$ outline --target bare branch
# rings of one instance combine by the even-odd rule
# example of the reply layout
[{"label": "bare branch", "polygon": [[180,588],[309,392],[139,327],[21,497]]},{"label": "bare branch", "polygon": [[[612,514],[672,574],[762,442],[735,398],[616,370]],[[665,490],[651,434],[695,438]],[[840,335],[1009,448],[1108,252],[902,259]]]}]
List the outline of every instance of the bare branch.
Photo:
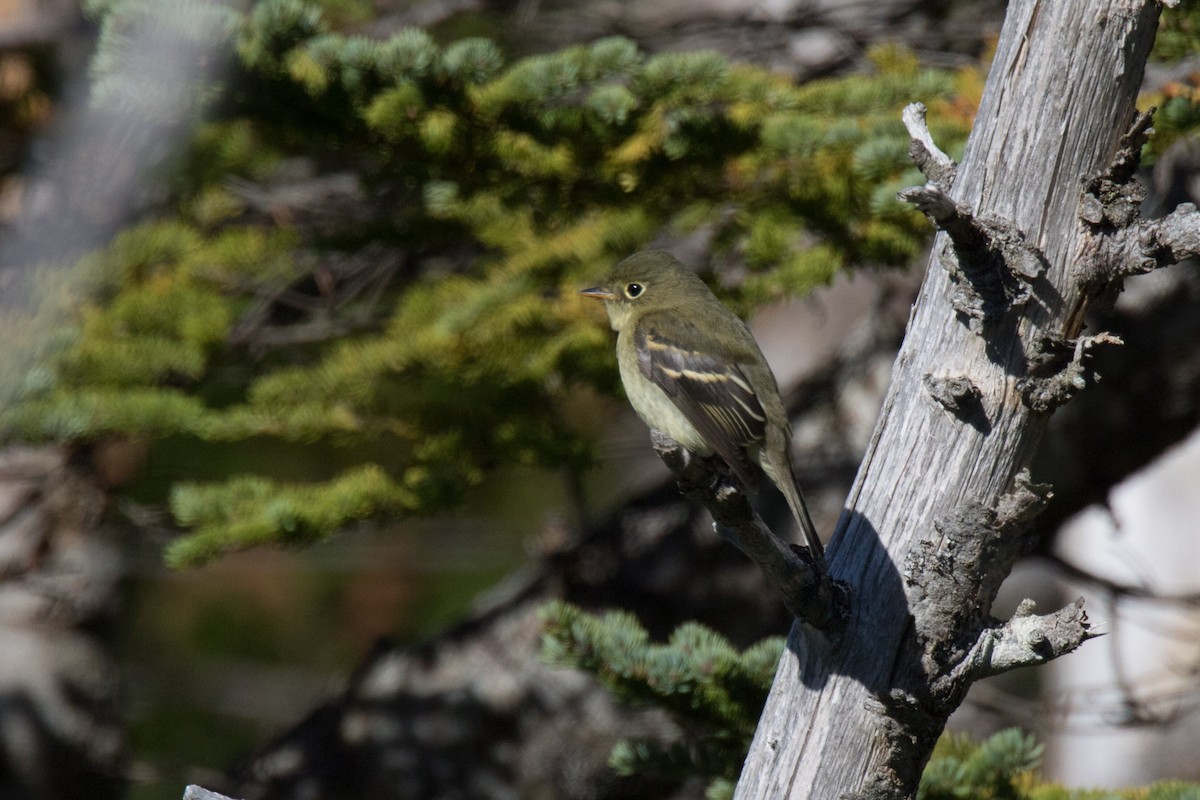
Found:
[{"label": "bare branch", "polygon": [[1035,603],[1031,600],[1024,600],[1008,621],[984,631],[966,657],[948,677],[955,682],[970,682],[1021,667],[1041,664],[1073,651],[1085,641],[1100,635],[1091,628],[1081,599],[1051,614],[1034,615]]},{"label": "bare branch", "polygon": [[1094,230],[1094,239],[1075,265],[1075,274],[1085,286],[1100,287],[1112,284],[1128,276],[1145,273],[1200,255],[1200,213],[1192,203],[1182,204],[1166,216],[1153,220],[1142,220],[1139,210],[1148,193],[1135,177],[1141,150],[1151,132],[1153,108],[1138,115],[1124,136],[1109,168],[1085,181],[1080,204],[1080,217]]},{"label": "bare branch", "polygon": [[910,203],[928,216],[935,226],[947,234],[953,246],[953,258],[942,260],[957,288],[952,301],[955,311],[966,318],[990,321],[1003,317],[1009,310],[1023,306],[1030,298],[1029,285],[1045,273],[1045,257],[1027,242],[1025,236],[1011,224],[995,219],[980,219],[964,206],[957,204],[939,185],[929,184],[898,192],[898,199]]},{"label": "bare branch", "polygon": [[940,186],[929,184],[923,187],[913,187],[900,191],[897,196],[899,200],[912,204],[920,211],[926,214],[937,227],[950,233],[952,229],[957,230],[959,238],[966,247],[981,247],[987,240],[986,231],[978,227],[969,211],[959,208]]},{"label": "bare branch", "polygon": [[1141,152],[1154,132],[1152,125],[1156,107],[1151,107],[1145,111],[1136,114],[1128,129],[1119,141],[1117,150],[1104,176],[1117,183],[1128,183],[1133,180],[1140,165]]},{"label": "bare branch", "polygon": [[[380,298],[406,261],[403,253],[384,246],[369,246],[353,254],[342,256],[325,256],[319,260],[311,259],[306,269],[289,280],[270,286],[246,286],[259,297],[242,315],[229,335],[230,344],[247,348],[255,355],[262,355],[273,348],[298,345],[318,344],[352,334],[379,324],[376,311]],[[280,324],[274,322],[278,311],[299,312],[302,320]],[[309,284],[317,286],[315,294]]]},{"label": "bare branch", "polygon": [[1073,583],[1089,586],[1098,591],[1117,599],[1129,598],[1141,601],[1177,605],[1189,608],[1200,608],[1200,591],[1182,592],[1168,592],[1149,586],[1143,586],[1125,583],[1104,577],[1093,572],[1086,570],[1056,554],[1039,554],[1038,558],[1043,560],[1066,580]]},{"label": "bare branch", "polygon": [[1143,252],[1154,258],[1158,266],[1177,263],[1186,259],[1200,257],[1200,214],[1194,204],[1187,203],[1179,205],[1173,212],[1162,218],[1148,223],[1140,229],[1139,240],[1143,245]]},{"label": "bare branch", "polygon": [[918,102],[907,105],[903,112],[902,119],[910,137],[909,156],[929,181],[947,189],[952,187],[956,174],[957,164],[935,144],[926,123],[926,105]]},{"label": "bare branch", "polygon": [[196,785],[188,785],[185,789],[183,800],[232,800],[234,799]]},{"label": "bare branch", "polygon": [[1088,379],[1098,379],[1099,377],[1084,368],[1084,358],[1090,349],[1097,344],[1124,344],[1120,337],[1107,333],[1100,333],[1095,335],[1080,337],[1074,342],[1074,349],[1069,361],[1064,364],[1061,355],[1065,352],[1064,343],[1043,339],[1038,342],[1038,351],[1030,355],[1031,374],[1018,381],[1017,387],[1026,406],[1036,412],[1049,412],[1068,402],[1073,395],[1087,386]]},{"label": "bare branch", "polygon": [[1100,232],[1125,229],[1140,219],[1140,208],[1147,195],[1147,190],[1135,176],[1140,154],[1140,148],[1151,131],[1149,127],[1150,119],[1147,112],[1136,119],[1132,128],[1122,137],[1121,144],[1108,169],[1084,180],[1079,209],[1079,217],[1094,229]]},{"label": "bare branch", "polygon": [[1079,263],[1077,272],[1085,283],[1099,285],[1133,275],[1141,274],[1191,258],[1200,257],[1200,214],[1194,204],[1184,203],[1164,217],[1154,220],[1142,221],[1121,230],[1098,237],[1093,257]]},{"label": "bare branch", "polygon": [[1032,483],[1026,470],[1016,477],[1013,488],[990,505],[975,501],[964,501],[946,518],[935,523],[938,538],[921,540],[907,555],[903,572],[911,611],[918,636],[924,647],[924,672],[941,683],[947,675],[954,675],[966,652],[990,624],[989,610],[999,588],[1024,546],[1026,532],[1033,520],[1045,507],[1051,495],[1048,486]]},{"label": "bare branch", "polygon": [[789,544],[776,537],[754,511],[744,490],[714,460],[695,457],[660,431],[651,431],[653,447],[678,479],[681,492],[689,498],[702,503],[712,515],[716,532],[739,549],[759,566],[767,580],[780,595],[788,609],[799,619],[819,630],[830,632],[839,626],[845,615],[846,598],[844,590],[830,579],[823,559],[815,558],[806,547]]}]

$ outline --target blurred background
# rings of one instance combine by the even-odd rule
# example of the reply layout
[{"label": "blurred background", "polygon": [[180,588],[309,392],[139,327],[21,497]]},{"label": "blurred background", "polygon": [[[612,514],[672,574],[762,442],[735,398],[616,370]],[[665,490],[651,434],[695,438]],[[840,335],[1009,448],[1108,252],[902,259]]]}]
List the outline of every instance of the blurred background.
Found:
[{"label": "blurred background", "polygon": [[[909,164],[900,108],[921,99],[939,145],[960,156],[1005,7],[999,0],[695,0],[691,2],[422,0],[0,0],[0,569],[0,800],[94,797],[173,798],[194,782],[240,797],[505,798],[704,797],[702,781],[617,775],[607,760],[623,737],[679,738],[679,722],[661,710],[621,703],[586,675],[538,660],[539,606],[561,598],[591,610],[630,609],[655,638],[697,618],[741,648],[786,632],[789,618],[742,556],[716,538],[705,515],[682,500],[619,392],[606,320],[574,294],[638,248],[666,247],[693,266],[751,321],[789,399],[802,480],[823,531],[832,530],[871,430],[925,261],[929,225],[893,197],[922,180]],[[952,723],[979,738],[1016,724],[1046,744],[1042,775],[1071,786],[1137,786],[1165,778],[1198,779],[1200,553],[1200,275],[1191,264],[1136,278],[1089,322],[1126,342],[1093,355],[1101,380],[1056,415],[1033,472],[1056,491],[1036,548],[1005,587],[998,616],[1030,596],[1046,610],[1082,594],[1110,634],[1055,664],[980,683]],[[1161,107],[1143,171],[1149,216],[1200,196],[1200,11],[1187,3],[1165,16],[1140,105]],[[786,527],[782,498],[763,497],[763,514]]]}]

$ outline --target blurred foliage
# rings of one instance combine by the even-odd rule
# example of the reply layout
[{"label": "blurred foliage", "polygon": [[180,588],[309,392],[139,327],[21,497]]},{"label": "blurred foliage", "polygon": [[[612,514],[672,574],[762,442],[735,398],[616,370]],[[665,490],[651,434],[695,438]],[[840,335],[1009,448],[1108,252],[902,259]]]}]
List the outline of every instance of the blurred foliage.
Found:
[{"label": "blurred foliage", "polygon": [[917,796],[918,800],[1200,800],[1200,784],[1177,781],[1161,781],[1146,787],[1126,789],[1077,789],[1040,781],[1037,771],[1042,759],[1043,747],[1033,736],[1012,728],[997,733],[981,742],[975,742],[963,735],[943,734],[923,774]]},{"label": "blurred foliage", "polygon": [[[353,19],[355,4],[264,0],[243,14],[221,3],[186,3],[186,14],[171,17],[172,4],[96,0],[102,35],[93,67],[96,96],[131,113],[151,113],[119,70],[126,26],[162,16],[173,36],[218,36],[234,55],[235,74],[201,93],[210,116],[177,166],[173,212],[123,232],[107,249],[79,263],[72,296],[52,299],[71,308],[78,324],[61,356],[28,382],[24,401],[1,418],[6,437],[83,443],[113,436],[194,443],[194,461],[222,442],[322,444],[341,453],[313,483],[292,483],[265,469],[199,485],[183,470],[170,494],[175,520],[192,531],[167,551],[172,564],[194,564],[249,544],[314,541],[357,520],[427,514],[451,506],[499,464],[581,470],[590,460],[593,444],[561,412],[579,392],[617,391],[609,330],[576,291],[663,231],[710,236],[720,291],[741,311],[824,284],[843,264],[904,265],[928,236],[925,221],[893,199],[897,189],[916,181],[898,111],[914,97],[929,103],[936,137],[953,152],[962,146],[971,113],[959,96],[975,75],[924,69],[909,52],[889,46],[874,51],[872,73],[797,86],[757,68],[728,63],[713,52],[644,55],[628,39],[610,38],[509,64],[492,42],[474,37],[439,45],[421,30],[405,30],[381,42],[338,32],[336,25]],[[353,213],[330,211],[315,225],[291,212],[264,212],[260,199],[299,165],[352,178]],[[357,290],[335,266],[354,257],[367,261]],[[319,216],[330,203],[319,195],[312,204]]]},{"label": "blurred foliage", "polygon": [[[195,564],[254,543],[310,543],[359,520],[435,513],[456,504],[496,466],[582,470],[593,456],[593,438],[565,413],[580,396],[618,392],[610,335],[599,310],[575,295],[622,257],[665,235],[706,241],[711,256],[696,266],[740,313],[777,298],[802,295],[847,266],[905,266],[921,250],[930,230],[920,215],[895,200],[896,190],[923,180],[910,164],[899,110],[912,99],[926,102],[935,139],[952,154],[960,152],[982,87],[983,69],[936,70],[895,45],[872,50],[870,72],[800,85],[709,52],[646,54],[619,36],[509,63],[493,42],[478,37],[440,43],[412,28],[381,41],[341,32],[368,14],[364,0],[260,0],[243,12],[232,3],[90,0],[102,32],[93,65],[94,101],[118,114],[153,116],[155,94],[116,66],[127,62],[130,25],[156,26],[180,44],[211,36],[227,52],[232,72],[195,94],[208,118],[170,175],[172,205],[79,264],[70,291],[46,299],[78,320],[60,357],[25,376],[23,402],[0,416],[4,437],[78,443],[123,436],[188,449],[168,501],[177,521],[191,532],[167,550],[172,564]],[[303,483],[282,469],[256,468],[214,483],[195,482],[213,449],[233,442],[326,448],[335,454]],[[9,320],[15,336],[29,326]]]},{"label": "blurred foliage", "polygon": [[[1155,134],[1147,144],[1145,156],[1148,163],[1178,140],[1185,137],[1194,138],[1200,123],[1200,72],[1193,68],[1188,70],[1183,77],[1168,82],[1160,89],[1140,98],[1139,107],[1157,107],[1154,122]],[[1194,0],[1186,0],[1174,8],[1164,8],[1152,58],[1156,61],[1168,64],[1195,57],[1200,51],[1200,4]]]},{"label": "blurred foliage", "polygon": [[[696,776],[708,782],[706,797],[712,800],[730,799],[785,645],[783,638],[768,638],[739,653],[719,634],[697,623],[682,624],[665,643],[653,643],[635,617],[622,611],[593,615],[565,602],[555,601],[542,607],[543,661],[589,672],[618,697],[635,704],[656,706],[668,712],[678,723],[683,736],[675,741],[625,740],[616,745],[609,761],[621,775],[637,774],[677,782]],[[1123,790],[1078,790],[1040,781],[1037,772],[1044,748],[1032,736],[1012,727],[977,743],[963,735],[943,734],[923,774],[917,796],[918,800],[1200,800],[1200,785],[1168,780],[1142,788]]]},{"label": "blurred foliage", "polygon": [[1176,8],[1164,8],[1161,17],[1154,50],[1154,59],[1162,61],[1176,61],[1195,56],[1200,50],[1200,4],[1192,0],[1184,0]]},{"label": "blurred foliage", "polygon": [[607,689],[627,701],[664,708],[679,722],[684,738],[670,742],[649,739],[621,740],[613,750],[609,762],[621,776],[637,774],[679,783],[692,776],[710,782],[706,795],[711,798],[729,797],[746,755],[784,645],[782,637],[769,638],[739,653],[723,636],[695,622],[680,625],[666,643],[654,644],[633,615],[621,611],[594,616],[566,602],[554,601],[540,610],[543,625],[542,658],[549,663],[581,669],[595,675]]},{"label": "blurred foliage", "polygon": [[979,744],[965,736],[946,734],[941,737],[923,774],[917,797],[921,800],[957,800],[961,798],[978,798],[982,800],[1014,799],[1027,796],[1017,788],[1018,783],[1028,784],[1041,761],[1044,748],[1031,736],[1011,727],[994,735]]},{"label": "blurred foliage", "polygon": [[[12,50],[0,53],[0,181],[19,167],[24,158],[29,137],[49,121],[53,111],[53,98],[59,83],[57,71],[44,48],[30,48],[26,50]],[[7,191],[7,186],[0,182],[0,191]],[[9,213],[0,207],[0,213]]]}]

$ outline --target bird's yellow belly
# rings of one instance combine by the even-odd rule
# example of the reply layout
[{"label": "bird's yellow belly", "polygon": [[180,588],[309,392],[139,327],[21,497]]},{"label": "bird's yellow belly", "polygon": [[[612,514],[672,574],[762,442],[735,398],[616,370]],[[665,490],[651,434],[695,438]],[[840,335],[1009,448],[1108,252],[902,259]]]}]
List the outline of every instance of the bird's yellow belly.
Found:
[{"label": "bird's yellow belly", "polygon": [[629,401],[643,421],[651,428],[666,434],[689,451],[701,455],[711,455],[712,451],[697,430],[686,418],[661,388],[643,375],[638,365],[635,353],[628,355],[618,348],[618,364],[621,376]]}]

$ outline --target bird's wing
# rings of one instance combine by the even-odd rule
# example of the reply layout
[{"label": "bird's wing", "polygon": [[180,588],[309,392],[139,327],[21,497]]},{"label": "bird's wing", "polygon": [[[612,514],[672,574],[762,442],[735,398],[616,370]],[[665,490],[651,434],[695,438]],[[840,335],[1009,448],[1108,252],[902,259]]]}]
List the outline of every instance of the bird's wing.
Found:
[{"label": "bird's wing", "polygon": [[687,332],[678,329],[688,323],[649,315],[636,328],[634,337],[640,371],[662,389],[717,454],[721,456],[741,482],[751,490],[757,488],[757,477],[746,452],[746,447],[765,440],[767,417],[751,384],[734,359],[723,355],[717,347],[698,349],[681,344],[681,340],[703,342],[709,337],[694,327]]}]

